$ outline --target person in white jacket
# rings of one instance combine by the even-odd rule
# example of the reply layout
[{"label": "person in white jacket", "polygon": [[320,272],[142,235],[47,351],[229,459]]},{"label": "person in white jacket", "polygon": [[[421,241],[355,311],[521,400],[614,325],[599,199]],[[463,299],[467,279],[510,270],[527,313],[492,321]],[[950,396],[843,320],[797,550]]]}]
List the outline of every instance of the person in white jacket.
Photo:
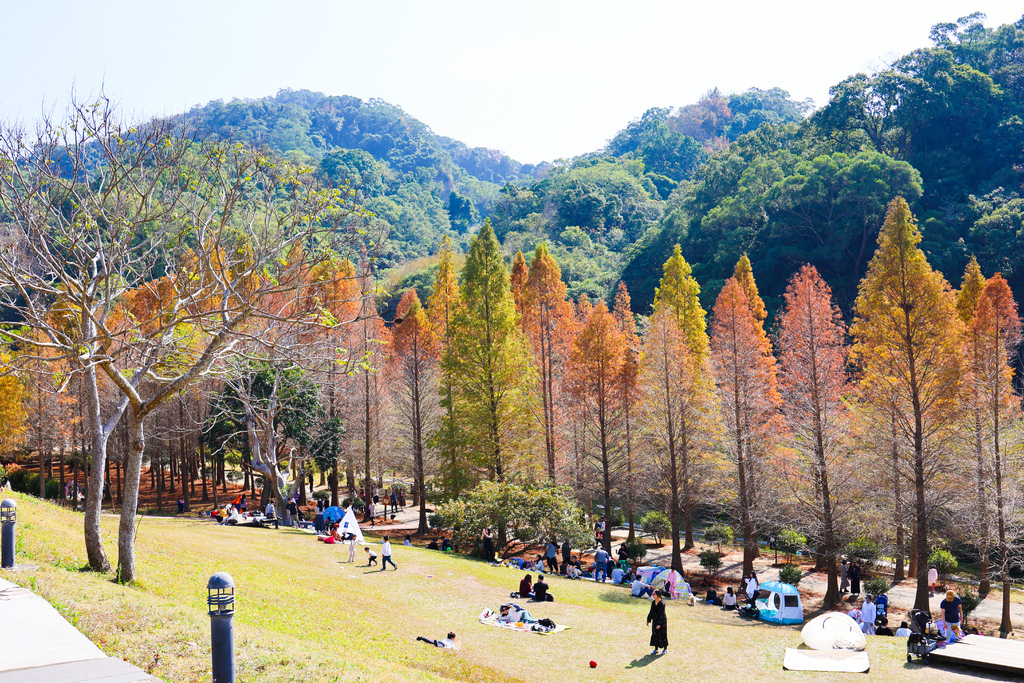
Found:
[{"label": "person in white jacket", "polygon": [[862,605],[860,619],[861,630],[867,635],[875,635],[875,621],[877,616],[876,605],[869,597],[865,597]]},{"label": "person in white jacket", "polygon": [[381,571],[385,571],[389,562],[391,563],[395,570],[397,570],[397,566],[392,559],[392,548],[388,536],[384,536],[382,545],[381,558],[382,556]]}]

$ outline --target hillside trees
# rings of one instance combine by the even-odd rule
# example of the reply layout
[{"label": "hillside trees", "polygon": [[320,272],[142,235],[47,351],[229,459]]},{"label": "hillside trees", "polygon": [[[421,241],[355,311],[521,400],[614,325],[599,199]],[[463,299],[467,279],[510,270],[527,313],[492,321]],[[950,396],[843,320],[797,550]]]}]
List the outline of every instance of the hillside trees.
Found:
[{"label": "hillside trees", "polygon": [[[20,357],[31,360],[52,349],[55,359],[72,361],[83,380],[93,463],[89,491],[102,491],[108,439],[124,410],[130,409],[130,434],[118,547],[118,576],[123,582],[136,579],[134,543],[139,478],[145,442],[143,427],[147,414],[208,372],[221,358],[232,353],[246,322],[255,317],[280,317],[261,307],[267,297],[295,290],[308,266],[321,258],[326,246],[342,254],[364,238],[346,225],[360,213],[341,193],[319,185],[311,176],[242,146],[200,140],[177,122],[157,120],[134,128],[118,120],[108,102],[72,107],[67,126],[44,125],[34,140],[11,128],[0,130],[0,203],[9,217],[10,240],[0,255],[0,277],[9,309],[18,322],[46,335],[42,344],[14,331],[8,319],[8,333],[33,352]],[[106,570],[109,566],[99,538],[99,496],[88,496],[84,535],[91,569]],[[122,293],[142,288],[149,290],[151,306],[131,311],[122,306]],[[110,411],[99,403],[99,372],[116,387],[120,398]],[[286,258],[299,243],[315,246],[298,260]]]},{"label": "hillside trees", "polygon": [[850,515],[855,505],[851,477],[853,470],[844,451],[846,431],[849,419],[844,403],[849,387],[846,372],[848,350],[845,341],[846,330],[840,311],[832,302],[831,291],[813,266],[804,266],[792,279],[785,295],[786,306],[778,325],[779,373],[782,413],[786,420],[791,445],[800,458],[790,480],[804,527],[823,552],[827,573],[826,606],[838,602],[837,554],[842,545],[842,535],[849,527]]},{"label": "hillside trees", "polygon": [[961,345],[964,329],[955,312],[955,298],[944,278],[930,268],[918,245],[922,237],[904,199],[898,198],[891,203],[879,239],[879,247],[869,265],[856,302],[856,317],[851,330],[854,339],[853,358],[861,366],[860,399],[876,411],[878,428],[888,428],[890,416],[901,447],[908,452],[914,497],[914,541],[916,545],[917,581],[915,608],[928,611],[927,559],[930,549],[928,543],[929,511],[941,492],[936,485],[948,466],[948,444],[963,410],[962,387],[965,365]]}]

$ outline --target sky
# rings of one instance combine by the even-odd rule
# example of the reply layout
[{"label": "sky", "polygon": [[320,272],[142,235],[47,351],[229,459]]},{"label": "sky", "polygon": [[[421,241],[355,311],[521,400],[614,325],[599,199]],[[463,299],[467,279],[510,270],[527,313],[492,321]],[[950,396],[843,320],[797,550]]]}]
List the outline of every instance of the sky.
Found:
[{"label": "sky", "polygon": [[796,100],[812,99],[818,107],[827,101],[829,87],[852,74],[872,71],[913,49],[929,46],[929,27],[981,10],[989,27],[1020,20],[1024,7],[1015,0],[866,0],[842,3],[825,0],[637,1],[428,2],[409,0],[178,0],[174,3],[106,0],[0,0],[7,60],[0,72],[0,121],[33,124],[47,114],[59,114],[73,94],[86,98],[103,92],[127,114],[141,117],[178,113],[215,99],[259,98],[287,88],[386,100],[430,126],[436,133],[505,152],[525,164],[556,160],[595,150],[650,107],[685,106],[715,87],[726,93],[781,86]]}]

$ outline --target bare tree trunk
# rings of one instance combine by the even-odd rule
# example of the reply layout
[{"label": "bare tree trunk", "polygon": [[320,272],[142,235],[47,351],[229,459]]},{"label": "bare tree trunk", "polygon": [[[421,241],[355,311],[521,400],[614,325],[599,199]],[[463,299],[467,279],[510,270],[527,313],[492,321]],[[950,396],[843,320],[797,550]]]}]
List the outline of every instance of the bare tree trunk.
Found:
[{"label": "bare tree trunk", "polygon": [[91,470],[89,478],[88,495],[86,500],[84,526],[85,543],[90,568],[94,571],[107,572],[111,568],[103,549],[100,523],[101,497],[95,492],[102,492],[103,482],[104,464],[106,460],[107,433],[104,429],[101,417],[101,409],[96,370],[95,366],[89,366],[84,369],[83,383],[88,405],[88,427],[91,439],[91,454],[94,465]]},{"label": "bare tree trunk", "polygon": [[133,408],[131,412],[130,448],[126,462],[125,487],[119,526],[117,580],[122,583],[134,582],[136,578],[135,551],[135,537],[142,459],[145,445],[143,421],[145,416],[138,416]]}]

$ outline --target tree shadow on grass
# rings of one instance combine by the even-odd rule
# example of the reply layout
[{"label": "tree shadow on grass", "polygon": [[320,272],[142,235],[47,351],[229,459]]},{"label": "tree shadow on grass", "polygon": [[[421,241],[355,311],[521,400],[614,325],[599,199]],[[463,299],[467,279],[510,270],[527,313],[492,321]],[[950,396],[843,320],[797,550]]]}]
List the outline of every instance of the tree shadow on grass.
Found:
[{"label": "tree shadow on grass", "polygon": [[656,660],[660,658],[660,655],[655,655],[650,653],[638,659],[633,660],[624,668],[629,669],[638,668],[646,666]]},{"label": "tree shadow on grass", "polygon": [[628,589],[623,588],[619,590],[614,590],[602,592],[599,596],[600,600],[607,602],[625,604],[649,605],[650,600],[646,598],[640,598],[634,597]]}]

